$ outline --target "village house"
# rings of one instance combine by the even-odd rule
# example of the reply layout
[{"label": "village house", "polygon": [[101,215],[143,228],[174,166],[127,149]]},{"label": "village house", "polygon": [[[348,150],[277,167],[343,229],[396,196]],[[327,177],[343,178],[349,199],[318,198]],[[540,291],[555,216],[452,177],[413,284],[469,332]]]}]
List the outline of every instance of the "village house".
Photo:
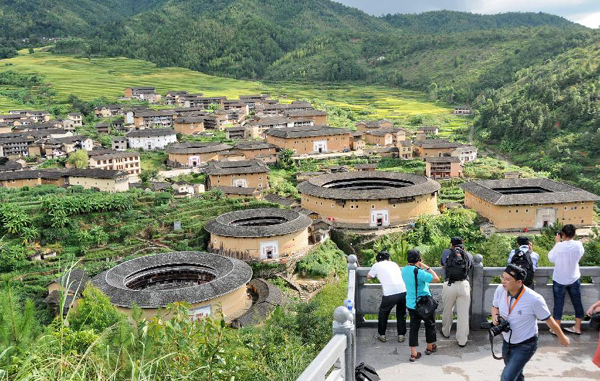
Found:
[{"label": "village house", "polygon": [[266,116],[264,117],[260,117],[257,121],[256,119],[245,123],[244,126],[245,127],[252,130],[256,129],[256,132],[251,133],[251,135],[256,135],[264,140],[266,131],[272,128],[300,127],[309,126],[313,126],[314,122],[309,119],[291,119],[286,117],[276,116]]},{"label": "village house", "polygon": [[153,150],[158,149],[163,149],[169,144],[177,142],[176,132],[172,129],[146,129],[142,130],[132,131],[126,134],[126,137],[128,141],[128,146],[133,149]]},{"label": "village house", "polygon": [[454,112],[452,112],[456,115],[470,115],[471,113],[471,111],[469,107],[465,106],[458,106],[454,108]]},{"label": "village house", "polygon": [[8,114],[6,115],[0,115],[0,123],[6,124],[12,127],[13,126],[17,125],[17,126],[22,124],[22,121],[26,121],[26,124],[31,124],[35,122],[33,120],[28,118],[27,116],[18,114]]},{"label": "village house", "polygon": [[75,127],[79,127],[83,126],[83,115],[80,113],[69,113],[67,116],[68,120],[71,120],[73,123]]},{"label": "village house", "polygon": [[308,126],[306,127],[278,128],[269,129],[266,133],[266,141],[277,146],[281,149],[290,149],[299,154],[328,153],[337,152],[350,151],[351,147],[350,145],[351,131],[347,129],[324,126]]},{"label": "village house", "polygon": [[439,157],[447,155],[452,155],[456,148],[463,146],[461,143],[453,142],[443,139],[427,139],[425,140],[419,140],[415,141],[413,149],[415,154],[421,158],[432,157]]},{"label": "village house", "polygon": [[6,157],[0,157],[0,172],[8,172],[22,170],[23,166],[20,162],[11,160]]},{"label": "village house", "polygon": [[161,99],[161,95],[157,93],[155,87],[131,87],[124,90],[124,97],[127,99],[136,99],[140,101],[146,101],[151,104],[155,104],[160,103]]},{"label": "village house", "polygon": [[462,177],[462,164],[458,157],[448,156],[444,156],[440,157],[429,157],[425,158],[426,164],[426,176],[433,179],[449,179],[453,178]]},{"label": "village house", "polygon": [[123,137],[114,137],[112,140],[112,149],[118,151],[122,151],[127,150],[128,146],[127,145],[127,138]]},{"label": "village house", "polygon": [[[144,128],[152,128],[156,127],[165,128],[171,127],[173,125],[173,121],[176,114],[175,110],[148,110],[146,111],[133,111],[133,123],[137,129]],[[130,117],[129,111],[127,115],[130,121],[129,115]]]},{"label": "village house", "polygon": [[269,170],[266,164],[258,160],[245,160],[241,161],[231,161],[219,162],[211,161],[205,171],[208,176],[207,184],[209,189],[215,186],[229,186],[255,188],[261,190],[269,188],[268,176]]},{"label": "village house", "polygon": [[313,109],[307,109],[303,110],[297,110],[287,111],[285,114],[286,117],[295,121],[303,121],[308,120],[313,121],[313,125],[327,125],[327,112],[325,111]]},{"label": "village house", "polygon": [[244,114],[238,110],[232,109],[228,110],[220,109],[216,109],[213,113],[220,121],[222,127],[232,126],[240,123],[245,120],[246,114]]},{"label": "village house", "polygon": [[358,164],[354,165],[354,170],[359,171],[375,171],[377,167],[377,164],[373,163],[369,163],[371,164]]},{"label": "village house", "polygon": [[277,146],[269,143],[256,141],[257,142],[249,141],[241,141],[243,142],[238,142],[234,145],[233,149],[240,153],[244,156],[246,160],[258,159],[267,164],[273,164],[277,162]]},{"label": "village house", "polygon": [[461,185],[465,193],[465,206],[474,210],[479,214],[487,219],[500,231],[521,231],[525,229],[533,229],[537,230],[559,222],[563,225],[570,224],[580,227],[594,225],[594,203],[600,201],[600,197],[576,187],[547,179],[538,178],[530,179],[480,180],[468,182]]},{"label": "village house", "polygon": [[178,143],[169,145],[166,149],[168,156],[167,165],[174,168],[181,167],[185,168],[202,166],[211,161],[220,160],[223,153],[230,150],[232,147],[226,144],[215,142],[186,142],[184,143]]},{"label": "village house", "polygon": [[388,147],[377,147],[367,148],[364,150],[365,154],[370,156],[373,155],[381,157],[398,158],[399,158],[399,154],[400,150],[397,146],[390,146]]},{"label": "village house", "polygon": [[406,140],[406,133],[404,129],[385,129],[381,128],[383,129],[368,130],[364,132],[363,136],[367,144],[372,145],[384,146],[389,146],[399,144],[397,143]]},{"label": "village house", "polygon": [[177,181],[172,184],[172,188],[174,192],[175,197],[190,197],[201,194],[205,192],[205,184],[194,184],[184,181]]},{"label": "village house", "polygon": [[[50,306],[54,310],[56,314],[60,314],[60,306],[63,304],[63,309],[62,314],[66,315],[71,308],[76,308],[79,299],[82,295],[85,288],[90,279],[82,269],[75,268],[68,272],[67,272],[60,277],[53,280],[48,286],[48,295],[43,301]],[[64,303],[62,302],[64,297]]]},{"label": "village house", "polygon": [[0,156],[5,156],[13,158],[32,156],[40,156],[41,152],[39,148],[30,151],[30,148],[42,139],[57,138],[72,136],[71,132],[60,129],[49,129],[44,130],[21,132],[13,132],[4,134],[0,134]]},{"label": "village house", "polygon": [[24,116],[34,121],[34,123],[39,123],[46,122],[50,120],[50,113],[46,111],[23,110],[9,110],[9,114],[13,115],[17,115]]},{"label": "village house", "polygon": [[418,140],[423,140],[427,139],[431,136],[437,136],[439,132],[439,128],[436,126],[423,126],[418,128],[415,139]]},{"label": "village house", "polygon": [[50,120],[52,121],[37,123],[32,123],[28,124],[16,125],[13,129],[14,132],[20,132],[37,131],[53,129],[62,128],[64,129],[64,123],[60,120]]},{"label": "village house", "polygon": [[365,122],[366,121],[361,121],[355,124],[358,132],[364,133],[369,130],[387,129],[391,129],[395,127],[394,126],[392,122],[384,119],[384,120],[375,121],[371,121]]},{"label": "village house", "polygon": [[363,134],[359,132],[353,131],[351,134],[350,143],[352,152],[353,151],[361,151],[365,149],[366,145],[366,143],[363,138]]},{"label": "village house", "polygon": [[224,97],[206,97],[195,95],[189,94],[191,95],[180,96],[180,105],[184,107],[198,107],[207,110],[212,106],[218,109],[224,109],[224,101],[228,98]]},{"label": "village house", "polygon": [[68,185],[72,186],[79,185],[87,189],[95,188],[101,191],[112,192],[119,192],[129,190],[128,174],[124,172],[111,170],[89,169],[78,169],[72,168],[70,169],[25,170],[10,172],[0,172],[0,186],[8,188],[20,188],[24,186],[34,187],[38,185],[43,185],[47,184],[59,186],[63,186]]},{"label": "village house", "polygon": [[180,117],[175,119],[173,127],[176,132],[185,135],[191,135],[200,133],[204,131],[204,117],[200,116],[192,117]]},{"label": "village house", "polygon": [[188,91],[170,91],[168,92],[167,92],[164,99],[164,103],[167,105],[176,105],[180,104],[179,98],[182,96],[188,95]]},{"label": "village house", "polygon": [[121,151],[107,150],[101,149],[103,150],[93,150],[88,152],[89,160],[88,166],[93,169],[114,170],[122,171],[134,175],[140,174],[141,170],[140,160],[140,156],[139,152],[133,151]]},{"label": "village house", "polygon": [[451,155],[459,158],[462,164],[472,161],[476,160],[478,151],[477,148],[469,145],[464,145],[459,147],[458,147],[453,151]]},{"label": "village house", "polygon": [[77,150],[82,149],[87,151],[91,151],[93,149],[94,143],[92,139],[88,137],[80,135],[73,135],[75,136],[59,137],[54,139],[59,142],[62,146],[63,151],[68,154]]},{"label": "village house", "polygon": [[224,100],[223,105],[223,109],[227,111],[230,110],[234,110],[236,111],[243,116],[249,115],[250,111],[248,104],[240,100]]},{"label": "village house", "polygon": [[255,110],[256,104],[262,104],[269,99],[269,95],[240,95],[239,97],[240,101],[245,103],[248,104],[250,110],[253,111]]},{"label": "village house", "polygon": [[106,106],[102,106],[96,107],[94,109],[94,113],[95,117],[100,118],[104,118],[123,115],[123,106],[119,105],[104,105]]},{"label": "village house", "polygon": [[109,122],[98,122],[95,127],[97,132],[100,134],[109,134],[111,129],[111,126]]},{"label": "village house", "polygon": [[289,104],[282,104],[276,103],[268,104],[264,104],[256,107],[257,114],[279,114],[284,115],[289,112],[294,111],[312,110],[313,108],[311,104],[307,102],[301,101],[294,101]]},{"label": "village house", "polygon": [[245,139],[246,137],[246,128],[242,126],[238,126],[236,127],[230,127],[225,129],[226,137],[226,139],[233,140],[238,140]]},{"label": "village house", "polygon": [[397,147],[399,151],[399,158],[403,159],[404,160],[412,160],[413,158],[413,142],[409,140],[404,140],[399,142],[398,141]]},{"label": "village house", "polygon": [[262,200],[262,193],[259,189],[255,188],[247,188],[232,186],[218,186],[211,189],[216,190],[221,192],[225,198],[252,198],[258,200]]}]

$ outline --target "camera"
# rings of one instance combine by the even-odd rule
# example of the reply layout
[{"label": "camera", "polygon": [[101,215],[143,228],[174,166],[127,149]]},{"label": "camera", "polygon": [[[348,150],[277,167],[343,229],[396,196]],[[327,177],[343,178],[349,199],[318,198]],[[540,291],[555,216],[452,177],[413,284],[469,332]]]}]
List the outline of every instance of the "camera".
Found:
[{"label": "camera", "polygon": [[500,316],[498,316],[498,325],[493,325],[493,322],[491,325],[489,329],[490,334],[494,337],[502,333],[503,332],[509,332],[510,330],[510,323],[506,320]]}]

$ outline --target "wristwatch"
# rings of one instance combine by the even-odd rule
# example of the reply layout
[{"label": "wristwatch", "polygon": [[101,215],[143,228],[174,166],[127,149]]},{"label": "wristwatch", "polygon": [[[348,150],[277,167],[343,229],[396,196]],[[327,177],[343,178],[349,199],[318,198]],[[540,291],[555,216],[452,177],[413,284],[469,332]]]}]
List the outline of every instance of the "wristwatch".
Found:
[{"label": "wristwatch", "polygon": [[427,267],[427,268],[423,270],[428,271],[430,270],[430,267]]}]

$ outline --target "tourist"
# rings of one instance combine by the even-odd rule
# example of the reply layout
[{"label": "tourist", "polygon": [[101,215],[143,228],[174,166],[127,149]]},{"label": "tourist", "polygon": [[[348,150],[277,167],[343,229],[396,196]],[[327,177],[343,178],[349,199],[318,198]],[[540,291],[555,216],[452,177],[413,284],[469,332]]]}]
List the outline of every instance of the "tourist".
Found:
[{"label": "tourist", "polygon": [[553,319],[545,301],[541,295],[523,285],[526,275],[526,271],[520,267],[509,263],[501,276],[502,282],[495,291],[491,312],[492,320],[494,325],[499,325],[498,316],[509,322],[510,331],[502,333],[504,341],[502,350],[505,366],[501,376],[501,381],[524,380],[523,369],[536,351],[538,346],[538,329],[537,320],[542,320],[553,330],[559,338],[560,343],[565,346],[569,346],[570,342],[561,329],[559,324]]},{"label": "tourist", "polygon": [[527,287],[534,289],[534,279],[535,271],[537,270],[540,256],[539,254],[533,251],[533,245],[527,236],[520,236],[516,239],[518,247],[510,252],[507,263],[512,263],[526,270],[527,274],[524,284]]},{"label": "tourist", "polygon": [[453,310],[456,306],[457,322],[457,330],[456,334],[458,345],[463,348],[467,343],[469,331],[470,285],[468,273],[472,266],[473,260],[472,255],[465,250],[462,238],[454,236],[451,240],[451,248],[443,250],[441,259],[441,263],[445,270],[445,282],[443,286],[442,299],[444,306],[442,314],[442,330],[441,332],[444,337],[449,338],[453,320]]},{"label": "tourist", "polygon": [[377,278],[382,285],[383,293],[382,299],[379,310],[378,321],[378,332],[373,336],[383,342],[387,341],[386,336],[386,332],[389,315],[393,307],[396,307],[397,326],[398,342],[404,342],[406,333],[406,289],[399,266],[394,262],[390,260],[390,254],[382,250],[376,257],[377,262],[371,268],[366,279],[372,279]]},{"label": "tourist", "polygon": [[[435,326],[435,310],[427,317],[420,316],[415,309],[417,300],[419,297],[432,296],[429,287],[429,283],[436,283],[440,280],[435,271],[426,265],[421,260],[421,256],[418,250],[414,249],[408,251],[407,256],[408,265],[402,269],[402,277],[406,286],[407,292],[406,302],[410,317],[410,326],[409,343],[411,354],[409,361],[413,362],[421,357],[421,353],[417,352],[418,340],[418,335],[422,319],[424,323],[427,346],[425,353],[429,355],[437,351]],[[417,281],[415,283],[415,273]]]},{"label": "tourist", "polygon": [[573,225],[567,223],[555,237],[555,245],[548,255],[549,261],[555,264],[552,277],[553,281],[553,286],[554,304],[553,315],[558,324],[561,324],[564,303],[565,293],[568,292],[575,310],[575,315],[576,321],[574,327],[565,328],[566,332],[580,335],[582,320],[584,316],[584,310],[581,298],[581,287],[579,261],[582,257],[584,253],[584,248],[580,241],[574,241],[576,230]]}]

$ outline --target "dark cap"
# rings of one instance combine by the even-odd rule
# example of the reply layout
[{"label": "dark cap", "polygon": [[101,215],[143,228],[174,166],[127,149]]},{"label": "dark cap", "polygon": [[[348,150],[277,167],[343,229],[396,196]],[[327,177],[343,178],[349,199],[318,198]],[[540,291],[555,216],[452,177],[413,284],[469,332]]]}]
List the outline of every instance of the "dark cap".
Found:
[{"label": "dark cap", "polygon": [[524,245],[528,245],[530,242],[530,241],[529,237],[525,236],[518,236],[517,238],[517,242],[520,246]]},{"label": "dark cap", "polygon": [[460,245],[463,244],[463,239],[460,237],[456,236],[451,238],[451,245],[454,246]]},{"label": "dark cap", "polygon": [[515,280],[519,280],[524,281],[526,277],[527,273],[526,270],[514,264],[508,264],[504,271],[505,272],[512,276]]},{"label": "dark cap", "polygon": [[408,250],[407,255],[407,262],[413,264],[418,262],[421,261],[421,255],[419,250],[415,249],[410,249],[412,250]]}]

